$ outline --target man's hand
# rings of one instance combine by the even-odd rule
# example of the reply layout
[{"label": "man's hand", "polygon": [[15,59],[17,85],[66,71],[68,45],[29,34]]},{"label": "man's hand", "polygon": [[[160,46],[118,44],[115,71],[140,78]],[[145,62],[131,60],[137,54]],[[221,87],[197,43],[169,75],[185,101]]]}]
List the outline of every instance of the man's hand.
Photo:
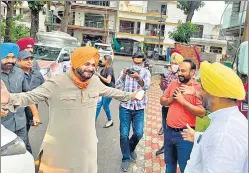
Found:
[{"label": "man's hand", "polygon": [[134,78],[138,80],[140,79],[140,77],[138,73],[139,72],[133,72],[135,73],[128,75],[132,78]]},{"label": "man's hand", "polygon": [[34,114],[33,113],[33,118],[34,126],[37,127],[40,125],[40,116],[38,112]]},{"label": "man's hand", "polygon": [[127,69],[123,69],[122,80],[124,81],[127,74]]},{"label": "man's hand", "polygon": [[179,88],[182,93],[186,95],[195,95],[196,93],[196,88],[195,90],[194,86],[191,86],[183,85]]},{"label": "man's hand", "polygon": [[1,79],[1,104],[3,104],[3,105],[8,103],[9,101],[9,92],[6,87],[3,81]]},{"label": "man's hand", "polygon": [[1,117],[3,117],[7,116],[7,115],[9,111],[7,110],[5,110],[1,108]]},{"label": "man's hand", "polygon": [[193,129],[187,124],[187,126],[186,124],[187,129],[184,129],[182,133],[181,133],[184,140],[192,142],[194,142],[194,138],[196,131]]},{"label": "man's hand", "polygon": [[178,88],[174,91],[173,96],[173,98],[181,104],[182,104],[183,106],[186,101],[181,92],[179,88]]}]

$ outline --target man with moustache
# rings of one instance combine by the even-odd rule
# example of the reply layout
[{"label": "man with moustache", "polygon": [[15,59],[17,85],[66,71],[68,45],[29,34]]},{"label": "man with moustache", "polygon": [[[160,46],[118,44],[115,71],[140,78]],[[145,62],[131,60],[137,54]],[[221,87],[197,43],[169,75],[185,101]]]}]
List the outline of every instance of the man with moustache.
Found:
[{"label": "man with moustache", "polygon": [[43,156],[41,162],[40,171],[46,173],[60,173],[64,172],[71,173],[97,173],[97,139],[95,125],[95,120],[97,101],[99,96],[110,97],[122,101],[128,101],[135,98],[137,91],[131,93],[108,87],[101,82],[99,78],[94,74],[99,61],[99,52],[93,47],[86,46],[75,49],[71,57],[72,68],[68,72],[53,77],[45,81],[44,84],[29,92],[16,94],[10,94],[5,87],[3,82],[1,82],[1,102],[5,108],[14,111],[14,108],[22,107],[34,103],[38,103],[42,101],[48,100],[49,104],[50,119],[46,135],[43,142]]},{"label": "man with moustache", "polygon": [[[25,37],[27,38],[22,38],[17,41],[16,43],[19,47],[21,52],[22,51],[25,50],[33,54],[33,50],[35,42],[33,38],[29,37]],[[33,63],[33,70],[40,70],[40,68],[37,61],[34,58]]]},{"label": "man with moustache", "polygon": [[[246,94],[241,80],[237,74],[231,69],[219,63],[209,63],[206,61],[201,63],[200,68],[200,76],[202,88],[201,92],[198,95],[202,97],[207,109],[211,111],[212,113],[208,115],[211,120],[209,127],[207,128],[205,132],[197,132],[187,125],[188,128],[183,130],[182,135],[185,140],[195,143],[184,173],[248,173],[248,121],[242,114],[238,108],[236,101],[244,99]],[[185,88],[183,92],[193,95],[197,95],[191,88]]]},{"label": "man with moustache", "polygon": [[[44,79],[42,75],[38,70],[35,70],[31,67],[33,67],[33,55],[28,51],[24,50],[19,52],[18,57],[17,63],[18,67],[22,69],[24,73],[26,79],[30,87],[30,91],[31,90],[39,86],[44,83]],[[37,107],[39,106],[37,105],[32,109],[31,109],[28,107],[25,108],[25,112],[27,121],[27,132],[29,132],[31,126],[38,126],[40,122],[40,116]],[[27,138],[27,147],[26,147],[29,152],[32,153],[31,146],[29,142],[29,138]]]},{"label": "man with moustache", "polygon": [[[17,44],[11,43],[4,43],[0,45],[1,55],[1,80],[4,82],[10,93],[16,93],[25,92],[29,90],[30,89],[28,84],[25,78],[24,73],[21,69],[15,66],[16,58],[18,56],[19,48]],[[13,132],[23,140],[27,146],[28,142],[28,140],[27,142],[28,136],[26,126],[26,118],[24,108],[19,108],[15,113],[9,112],[8,112],[3,116],[1,118],[1,123],[9,130]]]},{"label": "man with moustache", "polygon": [[190,156],[191,150],[192,152],[193,143],[184,140],[181,133],[188,123],[194,129],[196,125],[196,116],[200,117],[204,117],[206,112],[202,105],[202,101],[198,98],[192,95],[188,95],[182,94],[179,88],[182,85],[194,86],[197,91],[201,88],[200,84],[193,78],[195,73],[196,67],[192,60],[186,59],[179,65],[178,72],[178,80],[175,80],[170,83],[165,93],[161,98],[160,101],[163,106],[169,106],[169,108],[166,121],[167,121],[167,127],[164,133],[164,144],[165,148],[164,155],[166,167],[166,173],[176,173],[177,169],[177,161],[179,164],[180,169],[182,173],[183,173]]}]

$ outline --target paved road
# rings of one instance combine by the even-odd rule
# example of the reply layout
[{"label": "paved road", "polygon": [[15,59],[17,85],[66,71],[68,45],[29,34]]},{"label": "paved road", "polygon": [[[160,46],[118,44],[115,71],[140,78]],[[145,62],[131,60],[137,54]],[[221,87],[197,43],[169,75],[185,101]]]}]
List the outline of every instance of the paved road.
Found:
[{"label": "paved road", "polygon": [[[120,173],[121,154],[119,144],[119,125],[118,110],[119,102],[114,99],[111,103],[111,110],[114,122],[114,126],[108,129],[104,129],[103,127],[106,123],[107,119],[103,110],[102,110],[96,125],[97,134],[99,142],[98,143],[98,173],[108,173],[106,172],[115,173]],[[39,108],[41,117],[42,125],[35,129],[31,129],[30,134],[30,141],[32,146],[33,152],[34,157],[36,157],[39,151],[43,138],[45,134],[48,122],[48,108],[45,103],[40,103]],[[131,58],[127,57],[121,59],[117,57],[114,61],[114,66],[115,76],[118,76],[122,68],[129,66],[132,62],[131,63]]]}]

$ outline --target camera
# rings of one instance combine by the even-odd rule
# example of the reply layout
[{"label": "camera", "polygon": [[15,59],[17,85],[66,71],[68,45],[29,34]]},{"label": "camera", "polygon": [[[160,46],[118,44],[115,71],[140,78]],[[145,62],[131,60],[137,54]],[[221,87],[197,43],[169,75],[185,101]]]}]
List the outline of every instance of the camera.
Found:
[{"label": "camera", "polygon": [[126,73],[129,75],[132,74],[134,74],[134,71],[130,69],[127,69]]}]

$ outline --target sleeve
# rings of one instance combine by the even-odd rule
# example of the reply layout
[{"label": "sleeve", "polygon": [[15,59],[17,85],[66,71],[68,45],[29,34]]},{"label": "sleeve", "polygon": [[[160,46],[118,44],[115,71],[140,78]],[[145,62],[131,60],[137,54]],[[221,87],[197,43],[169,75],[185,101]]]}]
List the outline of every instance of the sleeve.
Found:
[{"label": "sleeve", "polygon": [[214,135],[213,134],[212,138],[207,144],[204,149],[202,153],[203,173],[239,173],[243,172],[243,168],[246,161],[247,156],[246,155],[247,151],[245,151],[239,142],[233,137],[228,134],[224,133],[218,133]]},{"label": "sleeve", "polygon": [[143,90],[145,90],[145,91],[149,90],[149,89],[151,82],[151,75],[149,71],[147,69],[143,78],[144,83]]},{"label": "sleeve", "polygon": [[123,89],[125,85],[125,81],[122,80],[123,70],[122,70],[117,80],[116,79],[115,87],[118,89]]},{"label": "sleeve", "polygon": [[121,90],[114,88],[108,87],[105,85],[99,80],[98,83],[99,83],[98,85],[100,88],[100,96],[110,97],[123,102],[129,101],[134,99],[135,97],[133,93],[129,92],[125,92]]},{"label": "sleeve", "polygon": [[32,104],[36,104],[40,102],[45,101],[51,98],[52,97],[52,93],[60,86],[55,80],[51,79],[47,80],[46,81],[43,85],[42,85],[36,88],[31,91],[20,93],[15,93],[17,94],[11,93],[10,94],[9,102],[6,106],[6,108],[10,110],[11,112],[15,112],[19,107],[25,107]]},{"label": "sleeve", "polygon": [[[201,108],[205,108],[203,106],[203,100],[202,102],[201,97],[194,97],[195,101],[195,105]],[[199,94],[201,91],[201,86],[199,85],[196,89],[196,90]]]},{"label": "sleeve", "polygon": [[114,68],[110,67],[104,72],[106,73],[106,77],[108,77],[110,75],[112,78],[113,74],[113,69]]},{"label": "sleeve", "polygon": [[171,82],[167,88],[165,92],[164,97],[169,98],[171,97],[171,93],[172,83],[174,82]]}]

